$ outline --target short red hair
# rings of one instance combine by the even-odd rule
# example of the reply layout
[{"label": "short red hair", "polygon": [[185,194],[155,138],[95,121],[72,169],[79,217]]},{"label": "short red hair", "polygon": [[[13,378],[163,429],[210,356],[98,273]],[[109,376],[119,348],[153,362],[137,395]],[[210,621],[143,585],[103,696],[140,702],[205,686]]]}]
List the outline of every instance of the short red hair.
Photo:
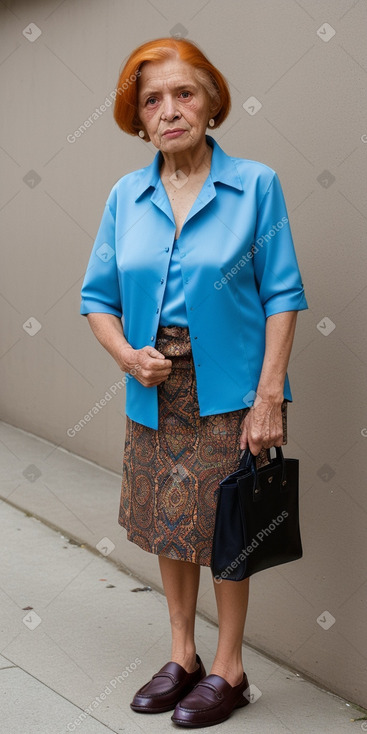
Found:
[{"label": "short red hair", "polygon": [[227,81],[219,71],[207,58],[197,45],[187,39],[176,39],[172,37],[165,37],[144,43],[138,47],[131,53],[120,74],[115,92],[114,119],[122,130],[132,135],[137,135],[142,126],[138,116],[138,81],[140,69],[143,63],[151,61],[161,61],[176,53],[180,59],[189,64],[199,73],[198,78],[209,93],[212,89],[219,100],[219,108],[214,117],[214,127],[218,127],[222,123],[229,113],[231,105],[230,93]]}]

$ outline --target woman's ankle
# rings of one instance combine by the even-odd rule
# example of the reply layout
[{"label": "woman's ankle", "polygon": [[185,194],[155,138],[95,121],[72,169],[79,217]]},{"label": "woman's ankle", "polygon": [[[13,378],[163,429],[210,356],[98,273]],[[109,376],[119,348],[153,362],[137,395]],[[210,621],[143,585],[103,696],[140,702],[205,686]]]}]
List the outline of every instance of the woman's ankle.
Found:
[{"label": "woman's ankle", "polygon": [[215,658],[209,673],[218,675],[224,678],[232,687],[240,684],[243,678],[244,669],[243,668],[242,657],[237,656],[236,658],[229,660]]},{"label": "woman's ankle", "polygon": [[180,646],[176,646],[173,643],[171,653],[171,660],[177,663],[183,667],[188,673],[191,673],[199,667],[196,660],[196,651],[195,647],[188,648]]}]

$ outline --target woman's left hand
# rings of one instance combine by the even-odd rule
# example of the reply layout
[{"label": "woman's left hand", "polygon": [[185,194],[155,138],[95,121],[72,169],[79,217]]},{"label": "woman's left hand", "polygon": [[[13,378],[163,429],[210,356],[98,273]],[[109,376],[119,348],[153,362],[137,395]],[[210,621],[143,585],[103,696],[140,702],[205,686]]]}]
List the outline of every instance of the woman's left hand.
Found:
[{"label": "woman's left hand", "polygon": [[253,405],[246,415],[242,423],[242,431],[240,439],[240,446],[241,450],[247,448],[248,445],[252,454],[257,456],[262,448],[270,448],[274,446],[281,446],[283,442],[283,423],[281,406],[284,398],[261,398],[257,395]]}]

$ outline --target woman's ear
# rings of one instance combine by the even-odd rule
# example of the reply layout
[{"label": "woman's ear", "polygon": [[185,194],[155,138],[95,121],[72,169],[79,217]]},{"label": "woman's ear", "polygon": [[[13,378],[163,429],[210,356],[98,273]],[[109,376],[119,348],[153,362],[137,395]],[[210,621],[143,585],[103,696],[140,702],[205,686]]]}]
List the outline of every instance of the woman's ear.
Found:
[{"label": "woman's ear", "polygon": [[216,118],[215,117],[218,113],[220,111],[221,105],[221,100],[217,100],[219,101],[215,104],[212,104],[210,108],[210,117]]},{"label": "woman's ear", "polygon": [[146,142],[150,140],[144,126],[141,122],[137,114],[134,118],[134,125],[136,133],[140,138],[146,141]]}]

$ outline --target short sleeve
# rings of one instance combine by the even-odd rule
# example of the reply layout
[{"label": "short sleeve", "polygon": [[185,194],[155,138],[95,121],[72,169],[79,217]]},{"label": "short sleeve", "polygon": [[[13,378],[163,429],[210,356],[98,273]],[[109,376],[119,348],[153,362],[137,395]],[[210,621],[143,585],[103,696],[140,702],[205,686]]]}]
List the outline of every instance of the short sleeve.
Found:
[{"label": "short sleeve", "polygon": [[116,260],[115,241],[115,215],[108,200],[105,207],[99,228],[89,260],[81,291],[81,298],[80,315],[86,315],[92,312],[110,313],[122,318],[122,304]]},{"label": "short sleeve", "polygon": [[259,294],[265,313],[266,317],[279,312],[294,310],[300,311],[308,308],[294,246],[284,197],[278,176],[275,171],[271,182],[260,204],[257,215],[256,230],[256,238],[253,246],[254,258],[254,268]]}]

